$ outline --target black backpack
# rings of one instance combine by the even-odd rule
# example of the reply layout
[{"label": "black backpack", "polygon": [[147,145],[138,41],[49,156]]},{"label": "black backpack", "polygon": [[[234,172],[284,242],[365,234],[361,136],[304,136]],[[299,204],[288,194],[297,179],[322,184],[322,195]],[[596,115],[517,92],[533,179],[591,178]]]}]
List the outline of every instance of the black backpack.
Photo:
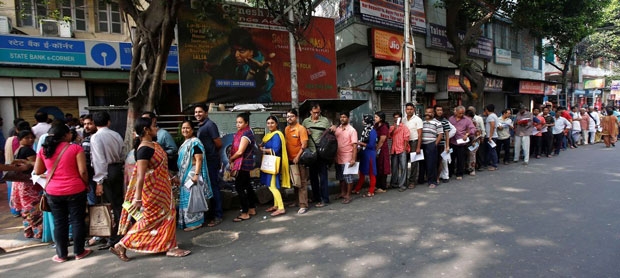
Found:
[{"label": "black backpack", "polygon": [[316,150],[319,158],[328,161],[333,161],[336,156],[338,148],[338,143],[335,134],[329,130],[325,130],[321,136],[318,142],[316,142]]}]

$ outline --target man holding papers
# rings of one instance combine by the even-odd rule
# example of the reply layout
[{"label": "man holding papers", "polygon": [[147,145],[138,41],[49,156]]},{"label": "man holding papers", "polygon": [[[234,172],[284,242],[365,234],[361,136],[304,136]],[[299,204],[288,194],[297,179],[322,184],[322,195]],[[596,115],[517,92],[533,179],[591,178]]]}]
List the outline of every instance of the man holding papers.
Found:
[{"label": "man holding papers", "polygon": [[424,154],[425,160],[421,161],[420,166],[420,175],[423,179],[425,175],[428,182],[429,188],[434,188],[438,185],[437,178],[437,172],[438,146],[444,134],[442,123],[434,118],[434,108],[430,107],[425,110],[422,135],[422,149]]},{"label": "man holding papers", "polygon": [[464,116],[465,110],[465,106],[457,106],[454,111],[454,115],[449,118],[450,123],[456,128],[456,135],[449,139],[450,146],[453,150],[452,157],[452,167],[456,166],[455,173],[457,180],[462,180],[467,157],[467,144],[471,140],[470,136],[474,136],[476,133],[476,129],[471,120]]},{"label": "man holding papers", "polygon": [[398,112],[393,113],[394,125],[390,129],[389,137],[392,141],[390,152],[391,160],[391,179],[390,183],[392,188],[398,187],[400,192],[406,190],[407,166],[407,156],[409,153],[409,139],[410,135],[409,130],[402,122],[402,114]]},{"label": "man holding papers", "polygon": [[[357,151],[357,132],[349,123],[349,111],[344,111],[340,113],[340,124],[336,129],[335,134],[338,144],[336,171],[336,178],[339,179],[341,192],[338,198],[343,198],[342,204],[347,204],[351,202],[351,193],[353,186],[353,174],[344,174],[345,167],[351,167],[355,165]],[[357,173],[357,169],[355,169],[354,173]]]},{"label": "man holding papers", "polygon": [[[411,103],[407,103],[405,110],[406,116],[402,120],[409,130],[410,135],[409,140],[410,151],[418,156],[422,156],[421,146],[422,128],[423,124],[422,119],[415,114],[415,106]],[[419,175],[419,163],[417,159],[410,158],[411,166],[408,181],[408,188],[411,189],[415,188],[415,185]]]},{"label": "man holding papers", "polygon": [[[485,108],[484,113],[486,116],[486,121],[485,126],[486,134],[483,147],[487,150],[483,165],[488,166],[488,170],[493,171],[497,169],[498,163],[498,153],[495,149],[498,136],[496,129],[504,127],[498,127],[499,118],[494,112],[495,108],[494,104],[488,104]],[[508,156],[508,154],[505,155]]]}]

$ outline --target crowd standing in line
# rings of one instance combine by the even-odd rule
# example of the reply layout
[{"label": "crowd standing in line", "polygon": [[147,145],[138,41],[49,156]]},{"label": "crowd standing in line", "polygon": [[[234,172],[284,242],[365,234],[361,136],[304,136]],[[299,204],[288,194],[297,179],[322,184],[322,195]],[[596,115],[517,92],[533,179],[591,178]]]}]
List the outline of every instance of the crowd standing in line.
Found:
[{"label": "crowd standing in line", "polygon": [[[422,119],[415,114],[415,105],[406,103],[404,117],[400,112],[392,113],[391,125],[383,111],[364,116],[361,137],[351,124],[349,111],[339,112],[339,125],[333,125],[322,115],[320,104],[311,104],[311,116],[301,121],[297,110],[291,109],[286,112],[287,126],[282,133],[278,128],[278,118],[270,115],[266,120],[266,134],[258,145],[250,125],[250,113],[242,113],[236,116],[236,131],[228,157],[231,174],[235,179],[235,188],[240,200],[240,214],[231,220],[240,223],[257,215],[257,196],[249,173],[255,168],[255,149],[279,159],[278,172],[261,172],[260,183],[268,188],[274,197],[273,205],[265,210],[275,217],[286,213],[281,190],[293,187],[295,200],[289,207],[298,206],[297,214],[307,213],[313,200],[317,209],[330,205],[327,171],[334,164],[340,192],[337,198],[348,205],[358,193],[368,198],[392,188],[402,191],[424,184],[433,189],[451,179],[462,180],[465,175],[475,176],[477,171],[498,171],[501,156],[505,165],[523,159],[523,164],[528,166],[530,158],[554,157],[566,149],[603,142],[607,148],[614,146],[618,138],[618,112],[609,106],[600,114],[595,107],[567,109],[545,105],[529,111],[523,105],[513,118],[511,109],[504,109],[498,117],[493,104],[485,105],[483,115],[477,115],[474,107],[456,106],[447,119],[441,106],[426,108]],[[69,239],[73,239],[74,259],[83,259],[93,251],[84,247],[100,244],[123,261],[129,261],[127,250],[146,253],[165,253],[173,258],[187,256],[191,251],[178,248],[176,240],[176,228],[191,231],[204,226],[213,227],[223,222],[223,215],[219,176],[221,140],[217,124],[209,119],[206,105],[196,105],[193,116],[198,122],[196,130],[193,121],[183,121],[180,128],[184,141],[178,150],[170,134],[157,126],[157,115],[147,111],[134,124],[136,140],[132,154],[135,164],[126,183],[123,178],[124,154],[122,137],[110,128],[110,115],[103,111],[80,117],[81,127],[74,118],[71,125],[58,119],[51,123],[44,111],[35,115],[37,124],[31,128],[29,123],[17,118],[10,134],[4,141],[4,163],[0,167],[4,171],[30,171],[47,179],[44,190],[33,182],[9,182],[11,212],[23,218],[25,236],[56,242],[56,254],[51,260],[62,263],[70,258],[68,254]],[[87,240],[86,207],[101,202],[110,203],[114,219],[112,236],[108,238],[93,237]],[[323,138],[332,135],[337,145],[331,155],[324,154]],[[43,190],[51,207],[51,214],[36,210]],[[205,201],[205,208],[195,211],[190,202],[197,195]],[[313,159],[303,162],[302,157],[308,150]],[[360,192],[369,176],[368,192]],[[179,185],[178,197],[173,190],[173,184]],[[143,215],[138,219],[132,218],[137,210]],[[313,194],[308,197],[308,180]],[[511,139],[515,147],[511,155]],[[386,177],[391,174],[389,185]]]}]

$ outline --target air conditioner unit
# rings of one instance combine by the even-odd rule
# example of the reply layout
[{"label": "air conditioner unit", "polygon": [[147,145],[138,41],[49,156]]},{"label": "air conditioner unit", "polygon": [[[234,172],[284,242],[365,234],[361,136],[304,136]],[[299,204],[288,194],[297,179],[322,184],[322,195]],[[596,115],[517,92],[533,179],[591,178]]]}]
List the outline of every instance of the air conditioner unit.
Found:
[{"label": "air conditioner unit", "polygon": [[6,16],[0,16],[0,34],[9,34],[12,30],[12,23],[11,18],[10,18]]},{"label": "air conditioner unit", "polygon": [[40,25],[40,32],[41,36],[56,37],[60,36],[59,35],[59,26],[58,21],[54,20],[46,19],[42,19],[39,21]]},{"label": "air conditioner unit", "polygon": [[60,37],[69,38],[73,37],[73,33],[72,26],[71,22],[60,20],[62,21],[58,21],[59,31],[59,33]]}]

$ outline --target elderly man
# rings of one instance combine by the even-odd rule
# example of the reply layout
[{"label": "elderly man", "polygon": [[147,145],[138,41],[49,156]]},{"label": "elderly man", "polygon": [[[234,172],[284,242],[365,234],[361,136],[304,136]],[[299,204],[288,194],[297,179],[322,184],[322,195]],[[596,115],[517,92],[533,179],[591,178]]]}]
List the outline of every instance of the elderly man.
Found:
[{"label": "elderly man", "polygon": [[457,106],[454,111],[454,115],[449,118],[449,122],[456,128],[456,134],[449,140],[450,146],[453,150],[452,157],[452,162],[456,167],[455,171],[456,179],[459,180],[463,179],[464,168],[467,158],[467,145],[476,133],[476,128],[471,120],[464,116],[465,110],[465,106]]},{"label": "elderly man", "polygon": [[529,161],[530,145],[530,136],[532,133],[533,123],[533,117],[531,113],[527,109],[525,105],[521,104],[519,113],[517,113],[515,121],[515,133],[514,138],[515,142],[513,162],[518,162],[520,158],[521,149],[523,151],[524,159],[523,165],[528,165]]}]

